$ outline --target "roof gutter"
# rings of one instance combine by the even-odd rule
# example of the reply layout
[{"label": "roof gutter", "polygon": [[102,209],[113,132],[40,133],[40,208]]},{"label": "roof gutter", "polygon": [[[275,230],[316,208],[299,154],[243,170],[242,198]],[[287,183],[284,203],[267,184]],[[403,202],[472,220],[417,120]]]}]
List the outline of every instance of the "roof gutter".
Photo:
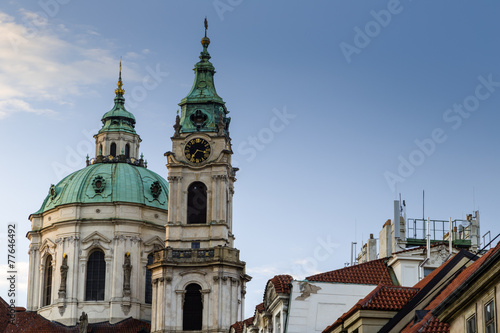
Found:
[{"label": "roof gutter", "polygon": [[422,278],[422,272],[423,266],[431,259],[428,257],[422,261],[423,262],[419,264],[418,275],[418,281],[422,280],[423,276]]}]

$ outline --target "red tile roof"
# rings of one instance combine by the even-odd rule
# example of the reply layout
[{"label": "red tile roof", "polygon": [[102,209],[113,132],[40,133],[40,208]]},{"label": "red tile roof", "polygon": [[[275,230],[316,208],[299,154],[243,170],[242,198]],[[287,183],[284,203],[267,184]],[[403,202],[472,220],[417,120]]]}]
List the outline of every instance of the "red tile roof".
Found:
[{"label": "red tile roof", "polygon": [[36,332],[40,333],[61,332],[79,332],[78,327],[67,327],[63,325],[56,323],[50,321],[39,315],[35,312],[19,312],[15,314],[15,319],[14,323],[9,322],[2,333]]},{"label": "red tile roof", "polygon": [[306,280],[311,281],[341,283],[357,284],[388,285],[395,285],[389,273],[389,271],[386,265],[387,258],[384,258],[363,263],[324,273],[317,274],[312,276],[306,277]]},{"label": "red tile roof", "polygon": [[240,321],[235,323],[230,327],[234,329],[235,333],[242,333],[243,331],[244,326],[244,322],[242,321]]},{"label": "red tile roof", "polygon": [[421,321],[415,324],[414,322],[411,322],[400,332],[405,333],[449,333],[450,331],[448,323],[440,322],[438,318],[433,316],[431,312],[429,312],[423,317]]},{"label": "red tile roof", "polygon": [[3,332],[7,326],[10,320],[9,313],[9,309],[7,301],[6,303],[0,296],[0,332]]},{"label": "red tile roof", "polygon": [[[73,326],[66,326],[56,322],[50,321],[34,312],[30,311],[22,311],[20,308],[15,314],[15,321],[11,324],[8,309],[8,305],[0,296],[0,333],[23,333],[27,332],[46,333],[63,333],[70,332],[79,333],[79,328],[77,325]],[[134,318],[128,318],[114,324],[108,323],[110,322],[89,324],[88,329],[93,333],[106,333],[110,332],[131,333],[139,332],[142,328],[145,332],[150,332],[150,323],[145,322]]]},{"label": "red tile roof", "polygon": [[114,324],[110,324],[109,322],[101,323],[89,324],[92,333],[106,333],[110,332],[131,333],[138,333],[141,329],[146,332],[150,332],[150,323],[146,322],[133,318],[128,318],[126,319]]},{"label": "red tile roof", "polygon": [[366,297],[361,304],[362,309],[376,310],[397,311],[401,309],[408,301],[412,299],[414,295],[419,291],[415,288],[406,287],[388,286],[378,286],[374,291]]},{"label": "red tile roof", "polygon": [[248,326],[252,325],[255,317],[252,317],[248,318],[244,320],[244,324],[248,327]]},{"label": "red tile roof", "polygon": [[426,333],[449,333],[450,331],[449,324],[440,322],[438,318],[434,317],[427,323],[427,324],[425,328],[419,332]]},{"label": "red tile roof", "polygon": [[289,275],[276,275],[272,279],[268,280],[273,283],[276,293],[283,293],[290,294],[291,290],[290,285],[293,279],[293,277]]},{"label": "red tile roof", "polygon": [[475,272],[496,252],[500,250],[500,241],[497,245],[462,271],[424,308],[429,311],[420,322],[415,323],[410,327],[411,323],[403,332],[411,333],[412,332],[449,332],[449,327],[447,323],[442,323],[430,312],[438,306],[460,286]]},{"label": "red tile roof", "polygon": [[264,305],[265,304],[261,303],[257,305],[255,309],[256,313],[259,312],[257,313],[261,313],[263,312],[265,308],[264,309]]},{"label": "red tile roof", "polygon": [[235,333],[242,333],[245,326],[248,327],[253,324],[254,318],[255,317],[251,317],[246,319],[235,323],[230,327],[234,329]]},{"label": "red tile roof", "polygon": [[325,329],[322,333],[328,333],[340,325],[347,319],[358,311],[363,310],[398,311],[416,295],[419,289],[406,287],[379,285],[363,299],[359,300],[349,311],[345,313],[333,324]]},{"label": "red tile roof", "polygon": [[491,249],[485,254],[474,262],[468,267],[466,268],[454,279],[448,285],[426,308],[428,310],[432,310],[438,305],[447,297],[468,278],[480,267],[481,267],[486,260],[492,256],[496,251],[500,250],[500,241],[495,247]]}]

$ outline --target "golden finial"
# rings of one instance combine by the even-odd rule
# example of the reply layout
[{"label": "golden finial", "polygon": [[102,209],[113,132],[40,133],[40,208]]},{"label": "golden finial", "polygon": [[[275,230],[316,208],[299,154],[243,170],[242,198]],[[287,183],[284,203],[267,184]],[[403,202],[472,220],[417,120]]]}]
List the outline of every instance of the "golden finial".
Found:
[{"label": "golden finial", "polygon": [[129,257],[130,255],[131,254],[127,251],[125,255],[127,256],[125,257]]},{"label": "golden finial", "polygon": [[66,258],[67,256],[67,254],[65,253],[63,253],[63,258]]},{"label": "golden finial", "polygon": [[119,72],[119,79],[117,85],[118,87],[119,88],[115,90],[115,94],[125,95],[123,94],[125,93],[124,89],[122,89],[123,84],[121,76],[122,66],[122,60],[120,57]]},{"label": "golden finial", "polygon": [[209,43],[210,45],[210,40],[207,36],[208,22],[206,16],[204,22],[205,32],[205,36],[202,38],[201,43],[204,47],[208,47]]}]

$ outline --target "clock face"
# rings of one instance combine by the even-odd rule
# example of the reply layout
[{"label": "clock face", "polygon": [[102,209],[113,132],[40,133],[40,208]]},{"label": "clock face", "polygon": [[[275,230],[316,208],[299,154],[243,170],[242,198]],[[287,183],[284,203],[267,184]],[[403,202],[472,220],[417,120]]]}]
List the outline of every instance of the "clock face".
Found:
[{"label": "clock face", "polygon": [[200,163],[206,160],[210,156],[211,150],[210,144],[205,140],[201,138],[194,138],[187,142],[184,150],[184,154],[189,161],[193,163]]}]

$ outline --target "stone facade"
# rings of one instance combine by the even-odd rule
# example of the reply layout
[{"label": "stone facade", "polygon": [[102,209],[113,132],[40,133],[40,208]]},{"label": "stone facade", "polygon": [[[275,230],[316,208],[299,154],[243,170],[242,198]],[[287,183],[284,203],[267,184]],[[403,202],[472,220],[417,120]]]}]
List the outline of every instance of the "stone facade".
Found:
[{"label": "stone facade", "polygon": [[227,332],[232,323],[243,320],[246,283],[251,279],[245,272],[245,263],[239,259],[239,251],[234,248],[234,236],[232,232],[232,210],[235,178],[237,169],[230,164],[232,154],[228,112],[222,99],[216,92],[213,77],[215,69],[209,61],[210,56],[207,50],[210,41],[206,35],[202,40],[203,50],[200,54],[200,60],[195,66],[195,82],[187,97],[181,100],[181,114],[176,117],[172,142],[172,150],[166,153],[170,194],[165,239],[165,249],[155,253],[153,264],[149,266],[153,273],[153,306],[151,328],[152,332],[202,331],[211,332]]},{"label": "stone facade", "polygon": [[[114,323],[131,316],[138,319],[149,320],[151,313],[151,305],[145,303],[146,268],[148,254],[163,247],[164,224],[167,215],[166,211],[134,204],[107,204],[85,205],[74,204],[57,208],[40,215],[31,215],[32,229],[28,234],[30,242],[30,257],[27,310],[36,311],[47,319],[54,320],[67,325],[75,325],[82,311],[89,315],[89,322],[98,322],[107,321]],[[95,250],[103,251],[106,264],[106,279],[104,301],[85,301],[86,269],[89,254]],[[130,295],[125,297],[123,293],[123,265],[126,251],[131,253],[130,260],[132,265]],[[52,256],[51,266],[52,272],[52,288],[49,302],[44,302],[44,285],[46,278],[46,257]],[[61,279],[60,268],[63,262],[63,256],[67,256],[66,289],[60,291]]]}]

